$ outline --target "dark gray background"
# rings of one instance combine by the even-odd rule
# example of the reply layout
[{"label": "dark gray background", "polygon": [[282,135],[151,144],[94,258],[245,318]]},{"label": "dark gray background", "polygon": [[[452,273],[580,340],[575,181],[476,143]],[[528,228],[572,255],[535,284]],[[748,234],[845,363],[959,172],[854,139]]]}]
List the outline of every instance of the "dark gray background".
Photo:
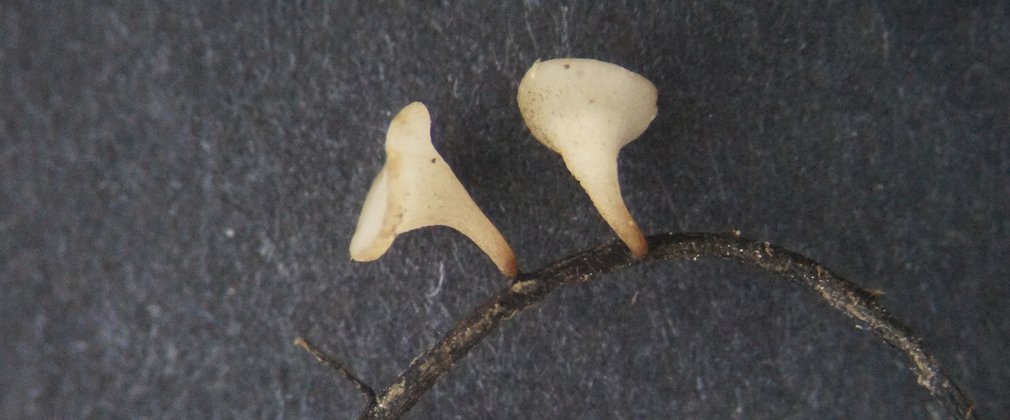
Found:
[{"label": "dark gray background", "polygon": [[[544,2],[187,2],[125,1],[4,1],[0,16],[0,418],[349,418],[363,403],[354,390],[290,343],[299,334],[315,340],[376,387],[382,387],[457,319],[504,284],[491,263],[464,238],[443,227],[406,234],[377,263],[350,263],[347,248],[365,191],[382,163],[384,130],[391,116],[410,101],[421,100],[432,110],[434,142],[474,197],[513,245],[525,271],[614,238],[560,160],[528,135],[514,103],[516,84],[535,58],[593,57],[621,64],[652,79],[660,91],[659,115],[643,137],[626,148],[619,159],[625,199],[645,231],[732,231],[801,251],[866,287],[884,290],[883,303],[918,332],[988,418],[1010,413],[1008,299],[1010,295],[1010,18],[1005,1],[941,6],[932,1],[900,2],[606,2],[607,6]],[[491,335],[411,412],[411,418],[924,418],[931,400],[892,350],[797,286],[726,263],[701,261],[634,268],[565,290]]]}]

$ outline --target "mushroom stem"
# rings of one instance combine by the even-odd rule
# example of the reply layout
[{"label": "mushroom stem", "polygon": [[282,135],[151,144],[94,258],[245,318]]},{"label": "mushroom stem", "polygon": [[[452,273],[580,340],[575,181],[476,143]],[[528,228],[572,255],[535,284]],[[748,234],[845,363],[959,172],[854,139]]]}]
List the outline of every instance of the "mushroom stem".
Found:
[{"label": "mushroom stem", "polygon": [[600,159],[593,157],[586,158],[586,152],[580,153],[567,153],[563,155],[566,165],[581,185],[603,218],[619,237],[628,247],[632,255],[638,260],[648,255],[648,247],[645,237],[630,213],[623,199],[612,199],[622,196],[618,179],[618,164],[617,159]]}]

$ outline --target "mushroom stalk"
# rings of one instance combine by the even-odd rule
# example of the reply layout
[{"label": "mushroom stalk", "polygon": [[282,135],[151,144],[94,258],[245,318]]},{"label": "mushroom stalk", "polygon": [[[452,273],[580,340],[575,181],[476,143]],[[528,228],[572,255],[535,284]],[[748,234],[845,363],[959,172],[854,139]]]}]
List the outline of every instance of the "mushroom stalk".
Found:
[{"label": "mushroom stalk", "polygon": [[623,199],[613,199],[613,197],[622,197],[618,180],[618,165],[616,157],[617,151],[613,151],[614,159],[599,160],[592,156],[577,151],[563,155],[567,167],[579,182],[603,218],[625,244],[636,258],[644,257],[648,252],[648,248],[645,237],[627,208]]}]

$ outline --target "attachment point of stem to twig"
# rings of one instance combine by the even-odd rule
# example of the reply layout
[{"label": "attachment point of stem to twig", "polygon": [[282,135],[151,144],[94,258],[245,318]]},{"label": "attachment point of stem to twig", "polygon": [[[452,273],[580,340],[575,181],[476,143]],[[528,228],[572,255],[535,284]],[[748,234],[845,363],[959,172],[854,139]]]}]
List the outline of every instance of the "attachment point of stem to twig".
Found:
[{"label": "attachment point of stem to twig", "polygon": [[338,362],[310,343],[302,337],[297,337],[294,341],[295,345],[300,347],[307,351],[321,363],[337,371],[347,380],[366,398],[369,407],[376,403],[376,395],[373,389],[367,384],[352,373],[349,368],[343,364]]}]

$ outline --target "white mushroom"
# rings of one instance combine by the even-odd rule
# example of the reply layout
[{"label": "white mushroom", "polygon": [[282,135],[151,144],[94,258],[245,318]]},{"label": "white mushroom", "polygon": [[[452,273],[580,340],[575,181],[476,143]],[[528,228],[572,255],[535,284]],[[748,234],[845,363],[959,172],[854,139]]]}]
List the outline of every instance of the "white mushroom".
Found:
[{"label": "white mushroom", "polygon": [[372,261],[384,254],[398,234],[426,226],[441,225],[450,227],[467,236],[490,257],[504,275],[510,278],[518,273],[513,251],[497,229],[478,207],[432,144],[430,133],[431,120],[427,109],[421,102],[414,102],[404,108],[391,121],[386,138],[386,163],[375,179],[366,197],[350,247],[351,259],[358,261]]},{"label": "white mushroom", "polygon": [[624,204],[618,181],[617,158],[620,149],[641,135],[656,116],[657,91],[654,85],[642,76],[617,65],[590,59],[557,59],[534,63],[520,82],[517,100],[521,113],[533,136],[550,149],[561,154],[568,168],[585,190],[605,220],[630,249],[633,255],[640,258],[647,254],[648,247],[643,235]]}]

